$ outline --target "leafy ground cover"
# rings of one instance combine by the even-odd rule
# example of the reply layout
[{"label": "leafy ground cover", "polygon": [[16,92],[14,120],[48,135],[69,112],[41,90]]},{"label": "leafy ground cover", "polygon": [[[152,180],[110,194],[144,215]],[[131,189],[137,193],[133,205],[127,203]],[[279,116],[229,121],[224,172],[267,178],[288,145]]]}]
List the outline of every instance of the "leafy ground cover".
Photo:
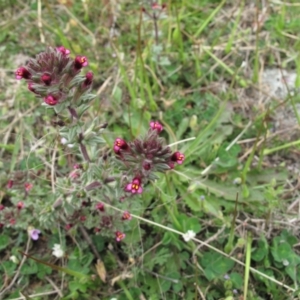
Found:
[{"label": "leafy ground cover", "polygon": [[[299,241],[299,95],[299,20],[300,6],[298,1],[236,1],[176,0],[158,4],[150,1],[86,0],[29,1],[5,0],[0,3],[0,119],[0,299],[256,299],[299,299],[300,264]],[[70,117],[41,104],[42,100],[29,90],[25,81],[16,80],[15,71],[44,50],[49,46],[70,49],[70,56],[85,55],[89,62],[85,70],[94,72],[91,92],[97,97],[86,100],[90,105],[82,107],[80,127],[95,132],[94,139],[86,141],[86,151],[93,158],[88,162],[81,147],[67,145],[66,140],[71,141]],[[124,201],[117,191],[127,178],[121,176],[126,168],[120,171],[115,139],[122,138],[128,141],[147,134],[151,120],[157,120],[164,128],[160,135],[171,149],[184,154],[184,162],[163,173],[155,172],[141,192]],[[83,184],[90,184],[92,176],[108,179],[106,189],[83,190]],[[104,218],[107,213],[110,217],[122,213],[123,221]],[[115,185],[109,181],[113,172],[120,179]],[[74,164],[82,165],[80,175],[73,168]],[[123,217],[128,208],[131,220]]]}]

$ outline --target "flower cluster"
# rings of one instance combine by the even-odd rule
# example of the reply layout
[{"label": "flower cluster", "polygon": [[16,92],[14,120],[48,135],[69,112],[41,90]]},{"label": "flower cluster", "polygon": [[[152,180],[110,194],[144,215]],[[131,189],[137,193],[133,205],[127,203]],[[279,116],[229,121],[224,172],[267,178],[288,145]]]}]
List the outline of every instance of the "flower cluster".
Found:
[{"label": "flower cluster", "polygon": [[140,138],[128,143],[124,140],[120,138],[116,138],[113,149],[118,158],[123,162],[125,166],[131,170],[134,175],[133,179],[124,187],[125,191],[134,194],[141,194],[143,191],[142,183],[144,183],[148,180],[152,180],[156,178],[154,172],[165,172],[175,167],[175,163],[182,164],[185,158],[183,154],[178,151],[172,153],[170,148],[166,146],[163,138],[159,137],[160,132],[163,130],[163,126],[157,121],[150,121],[150,128],[144,138]]},{"label": "flower cluster", "polygon": [[[50,106],[55,106],[60,103],[70,101],[75,95],[77,99],[92,85],[93,76],[93,72],[87,72],[86,76],[79,75],[82,68],[88,66],[88,59],[84,56],[77,56],[73,59],[69,57],[70,51],[62,46],[55,48],[49,47],[46,51],[41,53],[34,59],[30,59],[26,65],[21,67],[16,70],[15,75],[16,79],[25,79],[28,84],[28,89],[39,97],[43,98],[45,103]],[[76,86],[75,91],[71,89]]]},{"label": "flower cluster", "polygon": [[0,228],[4,227],[5,226],[12,226],[16,224],[16,220],[19,219],[22,214],[25,207],[25,205],[23,201],[19,201],[14,205],[9,207],[2,204],[0,204]]},{"label": "flower cluster", "polygon": [[157,2],[153,2],[151,5],[151,10],[147,10],[146,8],[142,7],[142,11],[148,18],[153,19],[157,19],[161,18],[165,11],[167,6],[166,4],[159,5]]}]

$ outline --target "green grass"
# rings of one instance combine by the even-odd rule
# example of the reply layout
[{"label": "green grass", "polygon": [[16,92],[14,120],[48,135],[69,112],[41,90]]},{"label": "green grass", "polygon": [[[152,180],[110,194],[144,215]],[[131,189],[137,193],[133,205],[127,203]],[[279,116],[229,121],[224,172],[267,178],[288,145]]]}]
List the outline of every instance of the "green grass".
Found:
[{"label": "green grass", "polygon": [[[0,2],[0,202],[8,208],[0,212],[0,223],[6,224],[0,231],[0,280],[0,299],[69,299],[231,299],[298,299],[300,279],[299,266],[298,226],[299,212],[297,174],[289,170],[298,164],[299,144],[297,132],[288,127],[281,131],[273,131],[279,112],[291,109],[295,127],[299,126],[298,97],[290,94],[284,99],[273,97],[267,103],[260,100],[271,92],[259,82],[262,70],[277,67],[296,72],[296,86],[299,86],[299,5],[297,1],[274,3],[265,10],[260,3],[257,11],[252,1],[167,1],[166,17],[154,22],[143,17],[139,6],[133,1],[84,1],[15,1]],[[172,149],[182,151],[186,157],[184,164],[147,185],[145,194],[132,199],[129,205],[133,218],[126,228],[126,237],[120,244],[109,234],[96,234],[94,230],[101,223],[85,225],[84,230],[65,230],[67,212],[76,209],[67,204],[54,211],[53,204],[59,202],[57,195],[72,185],[68,176],[73,164],[82,160],[75,150],[60,145],[59,126],[52,126],[59,118],[28,91],[25,83],[14,80],[14,70],[48,46],[64,45],[74,54],[86,55],[95,77],[92,91],[98,95],[84,116],[84,127],[93,119],[109,123],[103,147],[92,151],[110,156],[114,139],[119,136],[130,139],[146,132],[150,120],[159,120],[164,126],[163,136]],[[103,201],[111,212],[123,212],[121,204],[110,203],[101,192],[86,195],[78,186],[75,191],[79,201]],[[16,225],[9,225],[6,213],[20,201],[40,212],[22,218],[15,212]],[[17,189],[30,180],[35,188],[29,196],[6,189],[8,179],[14,179]],[[38,241],[31,241],[27,233],[28,225],[37,227],[44,233]],[[61,244],[67,253],[63,259],[56,259],[51,253],[54,244]],[[95,267],[99,257],[105,266],[106,282],[102,280]],[[182,237],[190,229],[197,235],[186,243]],[[107,165],[93,166],[94,173],[108,170]],[[262,16],[264,20],[256,32],[253,27]],[[144,1],[144,6],[148,11],[150,1]],[[10,256],[15,256],[18,262],[12,262]],[[21,254],[28,253],[35,260]]]}]

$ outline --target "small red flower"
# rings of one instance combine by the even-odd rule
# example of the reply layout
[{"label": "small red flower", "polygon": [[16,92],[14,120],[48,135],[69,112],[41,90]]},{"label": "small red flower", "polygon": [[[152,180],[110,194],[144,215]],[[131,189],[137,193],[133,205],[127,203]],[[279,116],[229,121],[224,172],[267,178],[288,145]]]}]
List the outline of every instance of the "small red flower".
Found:
[{"label": "small red flower", "polygon": [[31,77],[31,75],[29,71],[24,67],[21,67],[17,69],[15,73],[15,78],[19,80],[24,78],[25,79],[30,79]]},{"label": "small red flower", "polygon": [[49,95],[45,97],[44,100],[45,103],[51,106],[55,106],[58,102],[58,101],[53,95]]},{"label": "small red flower", "polygon": [[33,184],[29,183],[25,183],[24,186],[26,192],[28,192],[33,188]]},{"label": "small red flower", "polygon": [[95,207],[97,208],[95,209],[100,211],[103,212],[105,211],[104,204],[102,203],[97,203]]},{"label": "small red flower", "polygon": [[124,239],[126,235],[123,233],[119,231],[118,230],[115,234],[116,238],[116,241],[120,242],[120,241]]},{"label": "small red flower", "polygon": [[149,171],[151,168],[151,164],[149,162],[145,161],[143,163],[143,169],[147,171]]},{"label": "small red flower", "polygon": [[131,220],[132,218],[131,214],[127,211],[125,211],[122,216],[122,220]]},{"label": "small red flower", "polygon": [[0,211],[4,210],[5,208],[5,206],[1,204],[0,205]]},{"label": "small red flower", "polygon": [[34,93],[37,94],[38,94],[35,89],[33,85],[35,84],[33,82],[29,82],[28,85],[28,90],[29,90]]},{"label": "small red flower", "polygon": [[82,165],[80,164],[74,164],[73,169],[82,169]]},{"label": "small red flower", "polygon": [[163,130],[163,127],[159,122],[155,121],[151,121],[150,124],[151,129],[153,130],[157,130],[158,134],[159,133]]},{"label": "small red flower", "polygon": [[80,216],[80,221],[82,222],[86,221],[86,216]]},{"label": "small red flower", "polygon": [[168,163],[168,164],[170,168],[170,169],[174,169],[175,165],[175,163],[171,161],[171,162]]},{"label": "small red flower", "polygon": [[88,201],[84,201],[86,200],[82,201],[81,206],[84,207],[88,207],[89,205]]},{"label": "small red flower", "polygon": [[124,140],[120,138],[116,138],[114,145],[114,148],[113,149],[116,154],[120,154],[120,151],[121,149],[124,150],[128,149],[128,145],[125,140]]},{"label": "small red flower", "polygon": [[58,51],[62,53],[63,55],[68,56],[70,54],[70,50],[65,48],[66,47],[60,46],[56,48],[57,50]]},{"label": "small red flower", "polygon": [[172,154],[171,159],[171,161],[176,162],[179,164],[182,164],[185,158],[184,154],[183,154],[178,151],[176,151],[176,152]]},{"label": "small red flower", "polygon": [[133,179],[131,183],[127,184],[126,188],[124,189],[128,192],[131,192],[133,194],[137,193],[140,194],[142,193],[143,189],[141,185],[141,181],[139,177],[138,179],[137,177]]},{"label": "small red flower", "polygon": [[161,7],[158,3],[154,2],[151,7],[153,8],[151,9],[160,9]]},{"label": "small red flower", "polygon": [[13,217],[12,219],[9,220],[9,222],[11,225],[15,225],[16,221]]},{"label": "small red flower", "polygon": [[162,10],[166,8],[166,4],[159,5],[157,2],[154,2],[151,6],[153,10]]},{"label": "small red flower", "polygon": [[86,57],[84,56],[76,56],[75,60],[74,61],[74,66],[76,70],[79,70],[88,65],[88,61]]},{"label": "small red flower", "polygon": [[65,228],[66,230],[70,230],[73,226],[74,225],[70,223],[66,225]]},{"label": "small red flower", "polygon": [[51,83],[52,79],[50,74],[46,73],[44,73],[41,77],[41,79],[44,83],[45,85],[49,86]]},{"label": "small red flower", "polygon": [[76,170],[71,171],[69,175],[70,178],[74,180],[80,177],[80,174],[78,169],[74,169]]},{"label": "small red flower", "polygon": [[14,184],[13,180],[10,179],[7,184],[7,188],[10,189],[12,188]]},{"label": "small red flower", "polygon": [[24,204],[22,201],[19,201],[17,204],[17,209],[19,210],[23,209],[25,205]]},{"label": "small red flower", "polygon": [[103,216],[101,220],[101,223],[100,223],[102,227],[110,228],[112,225],[112,216]]},{"label": "small red flower", "polygon": [[0,229],[4,227],[4,224],[2,223],[0,223]]},{"label": "small red flower", "polygon": [[94,230],[95,233],[99,233],[101,230],[101,228],[95,227]]},{"label": "small red flower", "polygon": [[84,82],[83,83],[83,88],[87,88],[88,87],[92,84],[93,78],[93,74],[90,70],[89,72],[87,72],[85,76],[86,78]]}]

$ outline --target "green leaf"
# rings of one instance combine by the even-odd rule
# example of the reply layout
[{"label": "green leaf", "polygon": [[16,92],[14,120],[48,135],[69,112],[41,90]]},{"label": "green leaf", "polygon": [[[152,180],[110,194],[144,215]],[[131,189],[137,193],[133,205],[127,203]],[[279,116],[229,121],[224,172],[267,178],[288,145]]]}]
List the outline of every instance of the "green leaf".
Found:
[{"label": "green leaf", "polygon": [[[269,290],[273,290],[276,289],[276,284],[273,282],[267,279],[267,278],[260,275],[256,273],[253,273],[254,278],[255,278],[259,280],[265,284],[269,289]],[[272,278],[275,278],[273,270],[269,269],[266,269],[262,267],[258,267],[257,270],[262,273]]]},{"label": "green leaf", "polygon": [[69,287],[71,292],[76,292],[78,290],[84,293],[84,291],[85,293],[88,287],[88,285],[84,283],[80,283],[79,281],[70,281],[69,283]]},{"label": "green leaf", "polygon": [[[197,212],[202,211],[203,209],[203,202],[200,198],[200,192],[192,192],[194,193],[190,193],[184,196],[183,199],[185,203],[192,211]],[[182,195],[186,194],[185,188],[178,186],[179,191],[180,189],[180,194],[182,194]]]},{"label": "green leaf", "polygon": [[296,237],[288,232],[287,230],[283,230],[281,233],[280,238],[288,243],[289,243],[289,244],[292,248],[298,241],[297,237]]},{"label": "green leaf", "polygon": [[5,274],[9,277],[11,277],[14,273],[15,269],[16,271],[17,265],[18,264],[16,264],[11,261],[7,260],[8,261],[1,262],[0,267],[1,274]]},{"label": "green leaf", "polygon": [[182,250],[184,245],[180,238],[177,234],[167,231],[164,234],[162,241],[162,244],[165,245],[170,245],[174,246],[180,251]]},{"label": "green leaf", "polygon": [[243,276],[242,278],[241,274],[235,272],[231,272],[233,273],[230,273],[230,279],[232,282],[234,287],[238,289],[241,289],[243,285]]},{"label": "green leaf", "polygon": [[188,129],[189,125],[189,118],[183,118],[180,123],[178,127],[176,129],[176,135],[177,139],[181,139],[186,130]]},{"label": "green leaf", "polygon": [[291,279],[295,281],[297,278],[297,268],[295,266],[289,265],[291,266],[288,266],[285,268],[285,272],[288,274]]},{"label": "green leaf", "polygon": [[[217,197],[221,197],[227,200],[236,201],[236,196],[240,189],[232,184],[228,186],[229,185],[221,182],[215,182],[211,180],[207,179],[200,181],[202,180],[193,181],[190,186],[188,190],[191,192],[196,189],[200,189],[206,192],[207,193],[211,193],[217,196]],[[258,190],[253,190],[252,188],[251,192],[249,189],[249,197],[244,197],[240,194],[239,201],[239,202],[243,202],[245,203],[251,201],[262,201],[264,200],[263,193],[262,193]]]},{"label": "green leaf", "polygon": [[32,260],[28,260],[22,267],[21,272],[22,275],[26,275],[37,274],[38,270],[38,267],[36,262]]},{"label": "green leaf", "polygon": [[269,248],[267,240],[266,241],[265,237],[260,237],[262,238],[258,241],[258,245],[257,247],[253,252],[251,256],[251,258],[255,261],[260,261],[264,259],[268,253],[268,248]]},{"label": "green leaf", "polygon": [[9,244],[9,238],[8,236],[3,234],[4,235],[0,235],[0,250],[2,250],[6,248]]},{"label": "green leaf", "polygon": [[288,260],[288,259],[293,253],[293,251],[290,245],[286,243],[279,243],[279,244],[275,242],[271,248],[271,252],[273,257],[275,261],[280,262],[281,262],[284,260]]},{"label": "green leaf", "polygon": [[120,104],[122,99],[122,89],[117,86],[116,86],[113,92],[113,97],[117,102],[118,103]]},{"label": "green leaf", "polygon": [[250,171],[247,175],[247,181],[254,185],[265,183],[269,183],[274,179],[278,182],[284,182],[287,180],[288,176],[288,171],[286,170],[269,169],[266,169],[262,170],[254,170]]},{"label": "green leaf", "polygon": [[98,252],[101,252],[105,247],[105,239],[100,235],[93,235],[92,238],[93,243],[95,246]]},{"label": "green leaf", "polygon": [[50,275],[52,273],[52,269],[48,266],[42,265],[44,264],[39,264],[38,266],[38,270],[37,277],[40,279],[45,279],[43,278],[47,275]]},{"label": "green leaf", "polygon": [[161,290],[162,292],[166,292],[170,290],[172,284],[171,281],[167,280],[163,280],[160,285]]},{"label": "green leaf", "polygon": [[177,219],[181,226],[181,230],[184,232],[186,232],[189,230],[191,230],[198,234],[199,230],[200,232],[201,226],[199,222],[198,218],[194,218],[186,215],[184,214],[178,214],[178,215]]},{"label": "green leaf", "polygon": [[205,267],[204,268],[204,273],[207,279],[211,281],[212,280],[219,277],[224,275],[230,271],[233,267],[235,263],[230,259],[218,253],[214,252],[206,252],[200,260],[201,266]]}]

